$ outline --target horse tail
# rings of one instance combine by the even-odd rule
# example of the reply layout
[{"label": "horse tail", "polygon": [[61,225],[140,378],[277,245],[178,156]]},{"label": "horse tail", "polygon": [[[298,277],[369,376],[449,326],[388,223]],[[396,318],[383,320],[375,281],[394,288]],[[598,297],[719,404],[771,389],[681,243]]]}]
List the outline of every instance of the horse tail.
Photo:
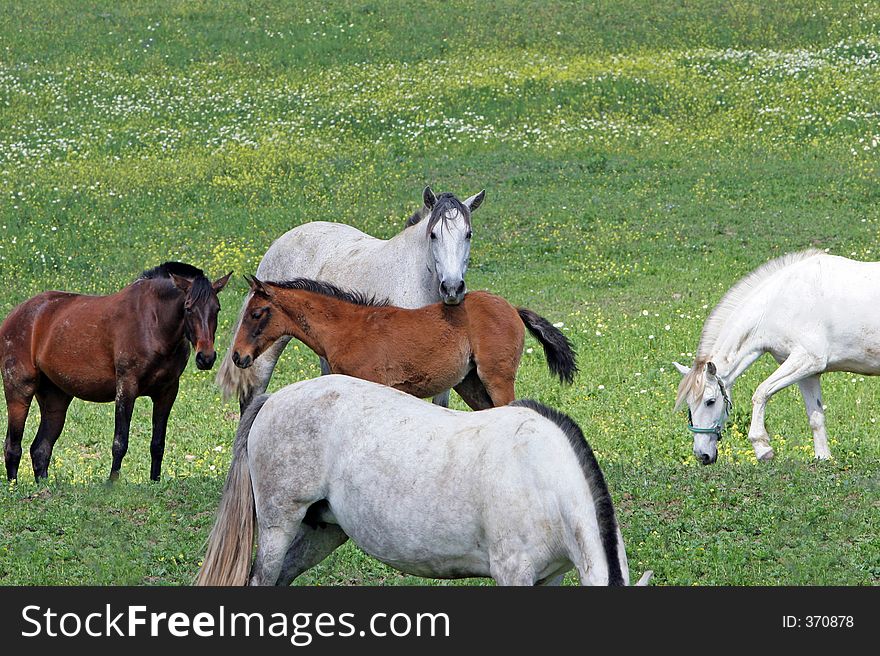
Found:
[{"label": "horse tail", "polygon": [[255,505],[248,460],[248,441],[251,428],[257,415],[269,396],[264,394],[254,399],[244,412],[238,427],[233,449],[233,456],[214,525],[208,538],[205,557],[194,584],[201,586],[239,586],[246,585],[250,571],[255,529]]},{"label": "horse tail", "polygon": [[576,362],[576,355],[571,342],[565,335],[544,318],[530,310],[523,308],[517,308],[519,316],[531,334],[542,344],[550,371],[559,377],[561,382],[571,384],[578,369]]},{"label": "horse tail", "polygon": [[240,401],[244,402],[249,399],[257,385],[257,375],[253,366],[243,370],[233,363],[232,358],[234,341],[241,323],[250,298],[249,293],[243,303],[237,320],[232,331],[232,339],[222,361],[215,380],[222,393],[223,399],[227,400],[233,396],[237,396]]}]

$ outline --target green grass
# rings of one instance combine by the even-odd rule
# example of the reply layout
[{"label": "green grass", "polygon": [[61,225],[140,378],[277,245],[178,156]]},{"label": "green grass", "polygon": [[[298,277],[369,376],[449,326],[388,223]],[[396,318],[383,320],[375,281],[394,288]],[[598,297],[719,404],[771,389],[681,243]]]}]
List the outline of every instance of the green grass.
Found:
[{"label": "green grass", "polygon": [[[581,374],[571,389],[554,384],[532,339],[518,379],[518,393],[564,409],[581,424],[608,477],[634,573],[653,568],[659,584],[880,584],[880,388],[875,380],[835,373],[823,378],[833,461],[816,464],[798,390],[784,390],[769,404],[768,423],[777,459],[756,464],[746,437],[751,391],[773,366],[763,359],[735,385],[735,413],[714,467],[700,467],[692,458],[684,417],[671,412],[678,378],[670,362],[691,358],[704,317],[733,281],[764,261],[787,251],[816,247],[861,259],[880,259],[880,171],[880,6],[862,2],[636,2],[554,3],[490,2],[206,3],[47,2],[4,2],[0,18],[0,314],[45,288],[108,294],[164,259],[189,260],[212,275],[252,273],[272,239],[304,221],[332,218],[389,238],[418,204],[425,183],[466,196],[486,187],[488,198],[475,217],[470,287],[490,289],[565,325],[580,354]],[[107,490],[113,407],[75,402],[55,452],[47,487],[33,484],[25,456],[22,480],[0,492],[0,584],[183,584],[196,572],[226,470],[238,413],[221,402],[211,374],[188,368],[171,419],[162,483],[148,480],[149,400],[138,401],[121,483]],[[299,580],[308,584],[421,584],[346,546]],[[288,348],[270,389],[318,374],[310,352]],[[224,294],[218,341],[222,351],[246,285],[238,275]],[[27,425],[27,444],[39,423],[36,406]]]}]

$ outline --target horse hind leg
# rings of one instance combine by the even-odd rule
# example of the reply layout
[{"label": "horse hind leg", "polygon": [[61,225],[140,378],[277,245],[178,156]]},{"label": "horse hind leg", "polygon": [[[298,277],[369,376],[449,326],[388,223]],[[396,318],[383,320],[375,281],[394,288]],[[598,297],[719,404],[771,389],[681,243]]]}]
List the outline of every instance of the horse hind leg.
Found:
[{"label": "horse hind leg", "polygon": [[515,379],[516,371],[515,366],[512,371],[507,371],[506,368],[498,368],[489,366],[483,367],[478,364],[476,370],[477,374],[492,402],[493,406],[498,407],[506,405],[515,400]]},{"label": "horse hind leg", "polygon": [[67,411],[73,398],[44,378],[36,394],[41,414],[40,424],[35,438],[30,448],[32,462],[35,479],[44,479],[48,477],[48,469],[54,446],[64,427]]},{"label": "horse hind leg", "polygon": [[459,384],[454,387],[455,390],[470,408],[476,411],[490,408],[494,405],[491,397],[477,374],[476,369],[472,369]]},{"label": "horse hind leg", "polygon": [[8,480],[16,480],[22,453],[21,446],[27,419],[33,398],[36,392],[39,373],[29,366],[24,366],[21,360],[13,353],[4,353],[2,357],[2,376],[7,408],[7,431],[4,446],[4,458]]},{"label": "horse hind leg", "polygon": [[798,382],[803,399],[807,416],[813,436],[814,448],[814,454],[817,459],[825,460],[830,458],[830,450],[828,446],[828,439],[825,427],[825,411],[822,401],[820,375],[815,375]]},{"label": "horse hind leg", "polygon": [[323,561],[336,549],[348,540],[348,535],[336,524],[319,524],[313,527],[302,523],[285,557],[281,572],[277,582],[278,586],[288,586],[301,574]]},{"label": "horse hind leg", "polygon": [[279,581],[286,556],[300,529],[301,523],[307,512],[308,504],[303,504],[282,516],[277,512],[272,513],[273,519],[276,523],[270,526],[259,520],[260,514],[258,508],[258,545],[249,585],[254,586],[265,586],[276,585]]},{"label": "horse hind leg", "polygon": [[28,414],[33,397],[15,396],[11,398],[7,391],[7,430],[4,447],[4,455],[7,477],[9,481],[17,478],[18,470],[22,454],[21,444]]}]

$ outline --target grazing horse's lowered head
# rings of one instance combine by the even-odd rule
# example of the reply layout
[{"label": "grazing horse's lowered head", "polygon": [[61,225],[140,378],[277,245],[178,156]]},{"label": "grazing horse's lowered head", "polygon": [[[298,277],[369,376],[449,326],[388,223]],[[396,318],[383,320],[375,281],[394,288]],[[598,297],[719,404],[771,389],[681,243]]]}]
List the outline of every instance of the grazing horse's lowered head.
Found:
[{"label": "grazing horse's lowered head", "polygon": [[672,363],[683,377],[678,389],[678,395],[675,406],[676,410],[686,404],[688,408],[688,427],[693,435],[693,451],[697,459],[704,465],[713,464],[717,459],[717,445],[722,437],[722,430],[732,406],[728,388],[721,379],[713,362],[697,359],[692,367],[687,367],[677,362]]},{"label": "grazing horse's lowered head", "polygon": [[430,243],[433,270],[439,283],[439,294],[443,302],[448,305],[458,305],[462,300],[466,292],[465,275],[469,263],[472,232],[471,223],[471,215],[481,204],[485,197],[485,190],[468,198],[463,202],[451,193],[442,193],[437,197],[429,186],[424,189],[423,196],[424,206],[410,217],[406,225],[413,226],[426,219],[428,236]]},{"label": "grazing horse's lowered head", "polygon": [[190,265],[177,262],[168,262],[142,273],[140,279],[169,278],[175,287],[185,295],[183,304],[184,316],[184,336],[194,347],[196,366],[203,371],[211,369],[216,359],[216,352],[214,342],[220,305],[218,295],[228,282],[233,272],[231,272],[212,283],[201,270]]}]

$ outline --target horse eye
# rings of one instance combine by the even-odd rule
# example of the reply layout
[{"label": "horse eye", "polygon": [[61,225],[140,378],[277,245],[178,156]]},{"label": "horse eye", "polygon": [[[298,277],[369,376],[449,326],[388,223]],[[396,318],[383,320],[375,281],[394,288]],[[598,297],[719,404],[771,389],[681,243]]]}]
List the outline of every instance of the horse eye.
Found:
[{"label": "horse eye", "polygon": [[257,310],[259,311],[254,311],[251,316],[253,320],[257,320],[262,316],[263,312],[262,310]]},{"label": "horse eye", "polygon": [[431,232],[430,234],[430,238],[433,240],[436,240],[437,238],[437,236],[435,232]]},{"label": "horse eye", "polygon": [[469,230],[466,234],[466,239],[470,240],[472,236],[472,231]]},{"label": "horse eye", "polygon": [[715,403],[715,399],[709,399],[705,402],[707,406],[711,406]]}]

